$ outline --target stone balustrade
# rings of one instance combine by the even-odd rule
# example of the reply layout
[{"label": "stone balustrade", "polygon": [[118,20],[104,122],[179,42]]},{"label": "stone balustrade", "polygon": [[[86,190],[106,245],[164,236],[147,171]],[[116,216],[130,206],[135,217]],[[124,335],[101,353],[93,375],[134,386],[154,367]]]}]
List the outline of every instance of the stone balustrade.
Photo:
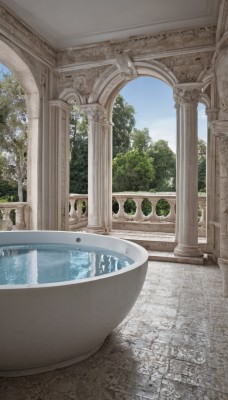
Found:
[{"label": "stone balustrade", "polygon": [[[176,198],[175,193],[165,193],[124,192],[120,193],[113,193],[113,201],[116,204],[112,207],[118,211],[113,212],[113,225],[115,229],[132,229],[171,232],[175,232],[175,220],[176,216],[175,211]],[[8,203],[0,203],[0,230],[22,230],[29,229],[28,218],[29,207],[27,202],[12,202]],[[73,231],[87,226],[88,216],[88,194],[70,194],[69,199],[69,229]],[[199,236],[206,236],[206,196],[198,196],[199,211]],[[167,215],[159,215],[157,211],[162,199],[163,203],[163,209],[161,203],[159,209],[164,212],[164,201],[167,202],[165,207]],[[15,211],[15,215],[12,219],[12,211]],[[147,212],[143,212],[146,208]]]},{"label": "stone balustrade", "polygon": [[[22,230],[29,229],[28,216],[29,208],[28,203],[24,202],[10,202],[8,203],[0,203],[0,230],[4,231],[17,230]],[[14,216],[12,215],[12,211],[16,212],[15,213]]]},{"label": "stone balustrade", "polygon": [[[113,193],[113,228],[115,229],[144,230],[158,232],[158,231],[168,233],[175,232],[175,224],[176,214],[175,210],[176,202],[176,193],[126,192],[122,192],[120,193]],[[87,226],[87,214],[88,216],[87,203],[88,195],[70,194],[69,199],[70,206],[69,219],[70,230],[75,230]],[[206,236],[206,196],[198,196],[199,212],[199,236]]]},{"label": "stone balustrade", "polygon": [[[176,198],[175,194],[171,193],[149,193],[139,192],[135,193],[129,192],[123,192],[121,193],[113,193],[113,197],[117,201],[119,209],[117,213],[113,213],[113,219],[117,221],[130,221],[141,222],[145,221],[154,222],[171,222],[175,223],[175,208]],[[168,203],[165,209],[169,208],[168,214],[158,215],[156,209],[159,201],[163,200]],[[125,212],[126,202],[130,200],[134,202],[136,210],[134,214]],[[143,201],[147,200],[147,204],[151,210],[146,216],[143,212]],[[162,210],[162,205],[160,207]]]},{"label": "stone balustrade", "polygon": [[69,197],[69,230],[73,231],[80,228],[85,227],[87,226],[88,216],[88,195],[86,194],[70,194]]}]

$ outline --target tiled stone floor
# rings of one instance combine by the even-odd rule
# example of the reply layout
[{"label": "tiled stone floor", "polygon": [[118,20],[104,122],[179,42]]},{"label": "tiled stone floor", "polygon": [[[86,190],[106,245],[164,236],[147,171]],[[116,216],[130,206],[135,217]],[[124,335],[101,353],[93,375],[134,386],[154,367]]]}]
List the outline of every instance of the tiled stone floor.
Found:
[{"label": "tiled stone floor", "polygon": [[212,266],[208,267],[168,263],[150,262],[147,278],[142,292],[132,311],[119,328],[108,337],[101,349],[92,357],[76,365],[64,369],[29,377],[11,378],[1,378],[0,383],[0,400],[147,400],[151,399],[162,400],[228,400],[228,300],[222,296],[222,275],[220,269]]}]

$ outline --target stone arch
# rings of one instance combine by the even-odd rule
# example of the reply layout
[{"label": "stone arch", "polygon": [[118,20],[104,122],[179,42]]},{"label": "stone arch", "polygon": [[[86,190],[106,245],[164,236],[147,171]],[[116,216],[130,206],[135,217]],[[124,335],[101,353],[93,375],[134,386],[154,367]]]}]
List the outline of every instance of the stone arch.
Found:
[{"label": "stone arch", "polygon": [[206,93],[202,93],[200,96],[199,101],[200,102],[206,106],[206,108],[210,108],[211,106],[211,100],[207,94]]},{"label": "stone arch", "polygon": [[125,84],[131,80],[141,76],[149,76],[158,78],[172,87],[179,82],[173,72],[165,65],[157,61],[135,61],[134,66],[137,75],[132,75],[132,77],[126,76],[120,69],[115,66],[113,66],[106,70],[95,83],[93,90],[89,98],[89,103],[98,103],[104,107],[111,112],[113,103],[116,96],[120,90]]},{"label": "stone arch", "polygon": [[83,97],[76,89],[68,88],[64,88],[60,94],[58,99],[68,104],[72,104],[75,100],[78,106],[82,105],[84,102]]},{"label": "stone arch", "polygon": [[27,163],[27,179],[28,183],[27,188],[27,200],[30,206],[31,210],[29,224],[30,229],[37,229],[39,224],[38,219],[39,193],[38,184],[40,172],[39,157],[39,126],[40,104],[40,98],[39,87],[37,82],[38,80],[31,66],[23,54],[19,49],[15,49],[13,45],[9,44],[1,38],[0,43],[0,61],[10,69],[20,82],[25,91],[26,97],[28,120],[28,140]]}]

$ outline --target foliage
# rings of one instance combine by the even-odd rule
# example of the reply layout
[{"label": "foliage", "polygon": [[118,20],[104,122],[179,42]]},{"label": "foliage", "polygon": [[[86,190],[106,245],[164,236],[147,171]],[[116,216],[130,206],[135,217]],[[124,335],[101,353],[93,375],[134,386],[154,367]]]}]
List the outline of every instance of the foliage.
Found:
[{"label": "foliage", "polygon": [[147,151],[150,144],[151,140],[149,133],[149,129],[148,128],[144,128],[143,130],[134,129],[131,135],[131,145],[132,149],[139,151],[140,153],[145,152]]},{"label": "foliage", "polygon": [[169,148],[167,140],[160,140],[153,143],[150,147],[148,151],[149,155],[153,158],[154,162],[155,177],[154,182],[154,188],[157,192],[166,191],[175,191],[176,162],[175,153]]},{"label": "foliage", "polygon": [[198,141],[198,191],[202,192],[206,191],[206,143],[204,140],[200,139]]},{"label": "foliage", "polygon": [[70,193],[79,193],[84,194],[88,192],[88,129],[86,117],[83,113],[80,113],[75,104],[73,110],[70,117],[70,147],[71,151],[70,172]]},{"label": "foliage", "polygon": [[123,97],[119,94],[116,98],[113,108],[113,158],[115,158],[117,154],[122,153],[126,153],[130,148],[130,136],[133,129],[135,125],[135,118],[134,116],[135,112],[134,108],[125,101]]},{"label": "foliage", "polygon": [[166,199],[161,199],[157,202],[156,207],[156,214],[159,216],[167,216],[170,212],[170,206]]},{"label": "foliage", "polygon": [[124,154],[119,154],[113,161],[113,191],[122,191],[126,190],[137,191],[144,190],[146,191],[150,189],[154,178],[154,173],[153,162],[147,153],[141,153],[137,150],[132,150]]},{"label": "foliage", "polygon": [[6,181],[17,182],[18,188],[18,195],[19,201],[23,201],[23,190],[26,184],[27,142],[27,131],[26,104],[25,93],[17,80],[12,75],[3,75],[2,79],[0,82],[0,150],[2,155],[0,164],[1,170],[1,174]]},{"label": "foliage", "polygon": [[4,202],[14,201],[18,201],[17,186],[15,182],[9,182],[3,179],[0,179],[0,199]]}]

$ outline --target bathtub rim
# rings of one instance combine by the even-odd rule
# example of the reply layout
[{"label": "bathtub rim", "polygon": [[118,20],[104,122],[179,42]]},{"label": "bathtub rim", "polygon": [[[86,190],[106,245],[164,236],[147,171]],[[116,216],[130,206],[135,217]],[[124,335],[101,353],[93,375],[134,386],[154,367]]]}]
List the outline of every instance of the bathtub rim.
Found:
[{"label": "bathtub rim", "polygon": [[[47,283],[37,284],[0,285],[0,290],[19,290],[48,288],[64,286],[69,286],[83,284],[90,282],[95,281],[102,279],[106,279],[129,272],[134,269],[139,268],[145,265],[148,261],[148,252],[141,246],[133,242],[127,240],[114,237],[106,235],[102,235],[91,233],[84,232],[80,231],[77,232],[45,230],[34,230],[32,231],[27,230],[23,231],[0,231],[0,247],[6,245],[19,244],[28,244],[27,240],[22,240],[18,242],[11,243],[10,241],[2,244],[1,237],[5,236],[11,238],[9,237],[13,235],[17,236],[30,235],[35,235],[38,237],[39,234],[48,236],[55,235],[60,236],[63,234],[67,237],[74,237],[78,238],[81,234],[84,238],[89,237],[95,239],[95,241],[102,238],[105,241],[112,243],[120,243],[127,246],[136,251],[138,256],[134,263],[117,271],[112,272],[97,276],[75,280],[62,281],[58,282]],[[109,247],[104,247],[100,245],[95,245],[90,243],[82,244],[80,241],[80,246],[90,245],[95,248],[96,247],[107,249]],[[117,252],[117,253],[131,257],[130,255],[117,250],[112,248],[109,249]],[[39,240],[38,242],[37,240],[29,243],[45,243],[45,241]],[[58,244],[55,240],[51,240],[46,243],[54,244]],[[59,243],[63,244],[73,244],[76,242],[72,243],[59,241]]]}]

